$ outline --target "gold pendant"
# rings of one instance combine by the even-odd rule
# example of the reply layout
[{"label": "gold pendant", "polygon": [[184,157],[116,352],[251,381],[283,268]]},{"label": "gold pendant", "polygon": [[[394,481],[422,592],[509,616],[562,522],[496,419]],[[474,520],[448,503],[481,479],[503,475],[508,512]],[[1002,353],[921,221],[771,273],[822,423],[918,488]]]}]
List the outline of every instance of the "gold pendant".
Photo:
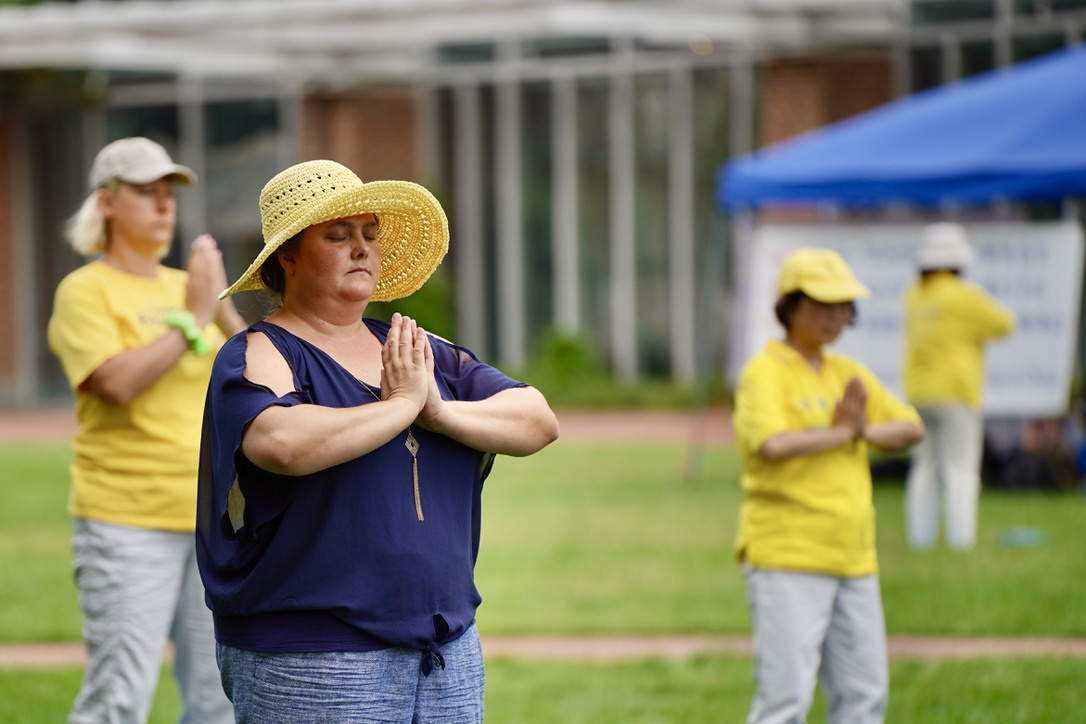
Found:
[{"label": "gold pendant", "polygon": [[413,435],[412,431],[408,427],[405,445],[412,456],[412,469],[413,475],[414,497],[417,517],[420,522],[424,520],[421,503],[417,461],[417,453],[419,448],[419,444],[417,440]]}]

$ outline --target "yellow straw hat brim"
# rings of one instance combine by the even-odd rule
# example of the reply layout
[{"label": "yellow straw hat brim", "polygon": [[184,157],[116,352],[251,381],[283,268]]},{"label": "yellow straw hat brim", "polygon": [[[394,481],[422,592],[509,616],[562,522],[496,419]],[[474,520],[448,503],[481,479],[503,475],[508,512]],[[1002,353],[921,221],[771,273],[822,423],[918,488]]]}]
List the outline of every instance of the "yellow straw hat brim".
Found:
[{"label": "yellow straw hat brim", "polygon": [[438,200],[424,187],[408,181],[378,181],[363,183],[352,171],[334,161],[316,160],[294,165],[271,179],[261,192],[260,203],[263,229],[264,247],[243,275],[219,295],[222,299],[239,291],[266,289],[259,273],[261,266],[283,243],[310,226],[332,220],[369,213],[377,216],[378,228],[376,238],[381,250],[380,276],[370,301],[391,301],[405,297],[420,289],[441,262],[448,249],[449,234],[447,218]]}]

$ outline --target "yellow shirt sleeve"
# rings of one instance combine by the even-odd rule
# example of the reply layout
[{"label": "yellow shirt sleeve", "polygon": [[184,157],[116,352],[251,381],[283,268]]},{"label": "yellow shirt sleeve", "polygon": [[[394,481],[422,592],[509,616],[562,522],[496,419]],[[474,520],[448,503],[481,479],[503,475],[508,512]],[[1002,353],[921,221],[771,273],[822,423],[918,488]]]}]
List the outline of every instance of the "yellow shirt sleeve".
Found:
[{"label": "yellow shirt sleeve", "polygon": [[59,359],[72,389],[77,390],[101,364],[125,350],[125,344],[116,321],[108,312],[107,298],[96,277],[78,273],[66,277],[60,284],[55,293],[53,313],[49,321],[47,333],[50,349]]},{"label": "yellow shirt sleeve", "polygon": [[962,299],[959,306],[970,328],[979,342],[1001,338],[1009,334],[1014,330],[1016,322],[1014,315],[1009,309],[997,301],[982,288],[970,283],[963,283],[962,288]]},{"label": "yellow shirt sleeve", "polygon": [[868,422],[879,424],[897,421],[905,421],[921,423],[921,419],[916,409],[911,405],[901,400],[885,387],[882,383],[872,372],[862,365],[857,365],[856,374],[861,378],[867,392],[867,401],[866,410]]},{"label": "yellow shirt sleeve", "polygon": [[747,366],[742,372],[735,397],[735,409],[733,415],[733,424],[737,432],[736,437],[744,447],[747,454],[755,455],[765,440],[775,434],[792,429],[787,413],[788,401],[785,387],[781,384],[780,375],[772,367],[764,355]]}]

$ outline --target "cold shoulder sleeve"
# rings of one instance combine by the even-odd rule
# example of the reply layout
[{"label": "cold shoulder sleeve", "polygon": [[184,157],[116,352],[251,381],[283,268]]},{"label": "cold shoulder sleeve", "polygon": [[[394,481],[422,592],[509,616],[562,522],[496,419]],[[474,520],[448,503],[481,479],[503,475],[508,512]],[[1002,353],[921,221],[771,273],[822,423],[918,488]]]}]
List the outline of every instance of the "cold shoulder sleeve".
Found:
[{"label": "cold shoulder sleeve", "polygon": [[[298,483],[297,479],[260,470],[245,458],[241,450],[242,437],[247,427],[260,412],[273,405],[292,406],[307,402],[305,393],[295,391],[281,397],[268,388],[245,378],[247,334],[243,332],[230,339],[216,357],[205,403],[200,456],[197,526],[198,543],[212,558],[235,557],[244,549],[230,543],[215,551],[216,542],[237,541],[255,538],[259,528],[274,520],[292,499]],[[260,495],[247,495],[246,487],[260,486]],[[219,534],[211,534],[216,526]]]}]

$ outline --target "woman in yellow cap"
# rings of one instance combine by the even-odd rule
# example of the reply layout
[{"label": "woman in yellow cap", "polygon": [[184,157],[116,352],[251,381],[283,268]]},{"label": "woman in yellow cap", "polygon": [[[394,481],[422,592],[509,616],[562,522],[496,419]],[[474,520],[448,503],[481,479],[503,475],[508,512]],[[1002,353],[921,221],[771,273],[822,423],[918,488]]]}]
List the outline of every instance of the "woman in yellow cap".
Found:
[{"label": "woman in yellow cap", "polygon": [[736,390],[734,424],[743,464],[741,506],[736,551],[744,566],[752,621],[756,689],[747,723],[805,721],[819,676],[829,699],[829,722],[868,723],[883,721],[888,689],[885,628],[878,582],[870,470],[867,454],[869,444],[887,450],[907,447],[922,439],[925,431],[915,410],[894,397],[862,364],[826,349],[856,317],[855,300],[870,295],[838,253],[830,250],[802,248],[787,256],[780,271],[776,315],[785,330],[784,341],[773,341],[745,365]]},{"label": "woman in yellow cap", "polygon": [[177,207],[174,184],[195,182],[193,171],[173,162],[162,145],[141,136],[111,142],[97,154],[90,172],[91,192],[68,226],[68,239],[79,254],[99,257],[66,276],[57,289],[48,334],[50,346],[62,364],[74,392],[79,426],[74,440],[69,511],[72,517],[74,569],[88,654],[83,682],[68,720],[72,723],[145,722],[151,708],[168,637],[175,643],[175,673],[187,721],[216,724],[232,721],[232,711],[218,683],[212,626],[196,564],[193,538],[202,406],[216,348],[246,325],[230,301],[216,299],[226,277],[215,239],[205,234],[192,243],[185,271],[161,264],[173,241]]},{"label": "woman in yellow cap", "polygon": [[541,393],[479,361],[470,351],[423,332],[414,321],[395,313],[390,324],[362,317],[369,302],[399,299],[419,289],[441,261],[448,244],[448,225],[439,203],[422,186],[402,181],[361,182],[349,169],[330,161],[309,161],[287,169],[267,183],[260,200],[265,246],[249,269],[224,295],[247,289],[267,289],[280,300],[278,310],[226,344],[216,361],[205,409],[197,538],[201,570],[215,619],[222,682],[240,721],[482,722],[484,666],[474,620],[480,599],[472,577],[479,541],[482,485],[497,453],[528,456],[558,436],[557,421]]}]

